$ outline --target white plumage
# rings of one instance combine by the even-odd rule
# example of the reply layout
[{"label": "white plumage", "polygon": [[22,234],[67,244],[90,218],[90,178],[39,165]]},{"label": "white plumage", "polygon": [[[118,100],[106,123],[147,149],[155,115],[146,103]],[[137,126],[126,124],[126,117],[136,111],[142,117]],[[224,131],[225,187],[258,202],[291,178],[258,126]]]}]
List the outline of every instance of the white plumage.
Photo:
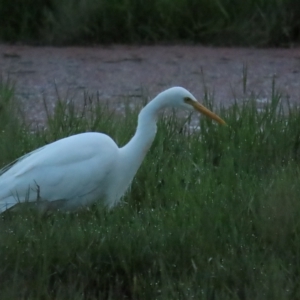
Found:
[{"label": "white plumage", "polygon": [[156,119],[160,110],[167,107],[181,107],[189,110],[194,109],[205,114],[220,123],[225,124],[223,120],[197,102],[194,96],[182,87],[173,87],[161,93],[144,107],[139,114],[137,130],[132,139],[124,147],[119,148],[113,140],[105,134],[92,132],[78,134],[62,139],[40,148],[18,159],[15,163],[0,170],[0,213],[12,207],[20,202],[34,202],[43,210],[53,209],[72,210],[91,205],[97,200],[102,201],[107,207],[113,207],[125,193],[152,143],[156,133]]}]

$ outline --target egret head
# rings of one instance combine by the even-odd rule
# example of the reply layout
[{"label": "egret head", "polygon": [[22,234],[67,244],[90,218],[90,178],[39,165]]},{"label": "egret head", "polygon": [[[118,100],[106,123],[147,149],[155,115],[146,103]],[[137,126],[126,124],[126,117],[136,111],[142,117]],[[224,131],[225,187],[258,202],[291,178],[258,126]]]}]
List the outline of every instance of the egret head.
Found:
[{"label": "egret head", "polygon": [[173,106],[181,107],[191,111],[197,111],[216,121],[221,124],[225,125],[226,124],[224,120],[222,119],[217,115],[205,107],[206,106],[201,105],[191,93],[185,89],[181,87],[173,87],[161,93],[166,93],[166,99],[167,99],[172,103],[169,103]]}]

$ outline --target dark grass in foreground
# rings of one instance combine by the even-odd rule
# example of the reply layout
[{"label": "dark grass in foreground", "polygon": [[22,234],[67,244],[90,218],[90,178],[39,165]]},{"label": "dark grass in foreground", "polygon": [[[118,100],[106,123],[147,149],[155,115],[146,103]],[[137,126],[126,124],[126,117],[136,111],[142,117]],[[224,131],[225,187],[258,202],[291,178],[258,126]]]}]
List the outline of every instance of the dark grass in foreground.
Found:
[{"label": "dark grass in foreground", "polygon": [[134,0],[0,0],[0,40],[12,42],[27,42],[42,44],[53,44],[58,45],[65,44],[124,43],[191,42],[213,45],[276,46],[289,46],[300,42],[300,5],[299,0],[162,0],[145,1]]},{"label": "dark grass in foreground", "polygon": [[[0,299],[223,299],[300,299],[300,293],[300,195],[299,172],[300,148],[300,110],[292,109],[286,114],[282,113],[278,97],[274,95],[271,103],[260,114],[251,98],[244,104],[221,110],[220,115],[229,123],[228,127],[218,126],[202,116],[200,131],[189,132],[188,127],[189,120],[176,119],[174,115],[164,117],[159,123],[158,133],[154,143],[122,204],[108,212],[99,205],[88,210],[73,214],[57,213],[47,217],[25,210],[18,213],[8,213],[0,219]],[[121,145],[127,142],[135,131],[137,112],[128,110],[125,117],[112,118],[110,113],[103,107],[97,104],[86,106],[84,114],[76,113],[73,107],[60,103],[54,115],[49,118],[48,129],[31,134],[16,116],[12,91],[3,84],[0,89],[0,128],[1,166],[31,150],[61,137],[89,130],[101,131],[110,135]]]}]

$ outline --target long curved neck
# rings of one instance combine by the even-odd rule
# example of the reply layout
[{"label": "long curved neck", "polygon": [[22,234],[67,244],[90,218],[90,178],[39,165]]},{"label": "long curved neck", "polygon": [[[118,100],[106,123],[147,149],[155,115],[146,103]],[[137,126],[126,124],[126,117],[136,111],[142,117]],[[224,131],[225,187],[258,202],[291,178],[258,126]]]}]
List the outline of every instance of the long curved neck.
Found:
[{"label": "long curved neck", "polygon": [[160,97],[158,96],[145,106],[141,111],[138,118],[138,125],[135,134],[129,142],[125,146],[120,149],[122,155],[121,156],[124,161],[122,163],[129,172],[128,176],[133,178],[135,174],[140,166],[155,137],[157,128],[156,124],[158,113],[160,109],[164,108],[163,102],[159,99]]}]

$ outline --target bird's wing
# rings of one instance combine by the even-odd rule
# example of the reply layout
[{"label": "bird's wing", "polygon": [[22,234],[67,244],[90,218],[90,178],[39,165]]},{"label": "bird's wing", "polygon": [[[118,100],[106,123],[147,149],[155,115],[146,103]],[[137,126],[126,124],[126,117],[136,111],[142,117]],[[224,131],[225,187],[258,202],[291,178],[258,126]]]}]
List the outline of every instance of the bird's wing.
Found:
[{"label": "bird's wing", "polygon": [[0,170],[0,176],[6,172],[10,169],[16,164],[28,157],[40,151],[46,147],[48,146],[43,146],[45,147],[41,147],[22,156],[8,164],[2,168]]},{"label": "bird's wing", "polygon": [[29,155],[18,161],[4,172],[0,177],[0,212],[20,202],[29,201],[37,201],[39,198],[51,201],[84,197],[98,188],[104,189],[105,180],[116,162],[118,151],[117,145],[106,135],[94,133],[85,134],[73,136],[67,139],[63,139],[35,151]]}]

